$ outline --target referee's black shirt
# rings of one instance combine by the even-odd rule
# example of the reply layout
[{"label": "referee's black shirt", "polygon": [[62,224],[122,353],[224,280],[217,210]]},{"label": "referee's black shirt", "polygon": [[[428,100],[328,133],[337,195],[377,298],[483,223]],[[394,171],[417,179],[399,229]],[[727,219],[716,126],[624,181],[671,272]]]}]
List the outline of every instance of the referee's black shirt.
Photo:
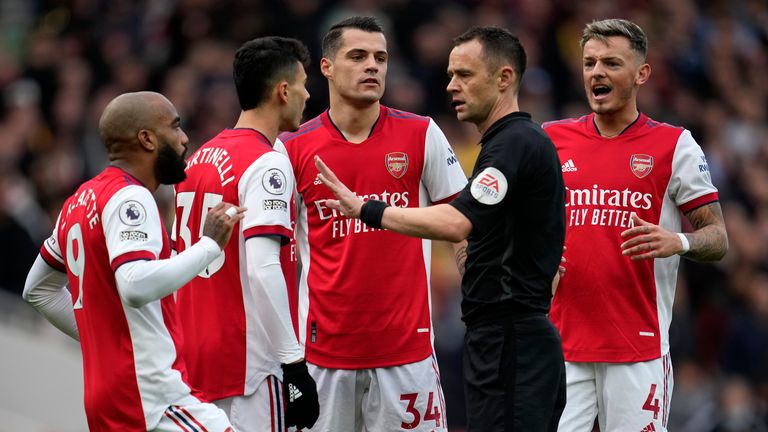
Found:
[{"label": "referee's black shirt", "polygon": [[472,180],[451,204],[471,221],[473,228],[468,238],[467,256],[462,284],[462,319],[468,324],[532,313],[548,313],[551,305],[551,283],[560,262],[565,234],[564,184],[559,160],[553,143],[528,113],[514,112],[498,120],[486,131],[481,140],[482,147],[473,171]]}]

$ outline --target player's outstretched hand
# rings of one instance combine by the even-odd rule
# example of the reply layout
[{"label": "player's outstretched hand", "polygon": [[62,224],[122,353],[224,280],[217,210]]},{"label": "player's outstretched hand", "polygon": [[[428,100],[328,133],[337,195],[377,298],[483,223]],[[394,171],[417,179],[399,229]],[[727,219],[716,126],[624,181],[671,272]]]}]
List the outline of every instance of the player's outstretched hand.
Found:
[{"label": "player's outstretched hand", "polygon": [[359,198],[356,194],[349,190],[336,176],[333,172],[322,160],[319,156],[315,156],[314,159],[315,164],[319,171],[317,178],[332,191],[338,200],[327,200],[325,205],[335,210],[339,211],[345,216],[355,218],[360,218],[360,210],[363,204],[363,200]]},{"label": "player's outstretched hand", "polygon": [[624,241],[621,246],[623,256],[629,256],[631,260],[638,260],[660,258],[665,258],[673,255],[683,250],[683,246],[681,241],[677,234],[666,230],[663,228],[643,220],[636,215],[632,215],[632,220],[635,226],[621,233],[621,237]]},{"label": "player's outstretched hand", "polygon": [[222,250],[229,241],[234,227],[236,223],[243,219],[246,208],[234,206],[227,203],[221,202],[211,209],[207,214],[203,230],[203,235],[211,238],[216,242]]},{"label": "player's outstretched hand", "polygon": [[288,427],[294,426],[298,429],[307,428],[311,428],[315,423],[319,415],[319,406],[318,395],[315,381],[310,375],[305,361],[303,360],[297,363],[282,364],[283,374],[283,391],[285,402],[285,422]]}]

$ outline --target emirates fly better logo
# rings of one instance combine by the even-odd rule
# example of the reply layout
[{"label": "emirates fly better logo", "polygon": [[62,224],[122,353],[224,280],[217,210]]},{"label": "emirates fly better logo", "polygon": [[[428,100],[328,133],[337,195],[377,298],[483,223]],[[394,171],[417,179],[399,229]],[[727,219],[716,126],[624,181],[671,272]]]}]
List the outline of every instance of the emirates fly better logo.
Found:
[{"label": "emirates fly better logo", "polygon": [[388,171],[394,178],[398,179],[402,177],[407,172],[408,166],[408,155],[403,152],[394,152],[388,153],[385,157],[385,165]]}]

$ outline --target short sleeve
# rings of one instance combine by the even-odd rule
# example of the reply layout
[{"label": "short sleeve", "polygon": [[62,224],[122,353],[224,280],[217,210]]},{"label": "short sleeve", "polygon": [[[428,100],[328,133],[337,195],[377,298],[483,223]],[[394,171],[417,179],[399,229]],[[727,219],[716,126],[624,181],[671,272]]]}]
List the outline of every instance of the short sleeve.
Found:
[{"label": "short sleeve", "polygon": [[146,188],[136,185],[130,185],[121,189],[112,196],[104,207],[102,214],[102,222],[111,268],[115,270],[124,263],[139,260],[154,260],[159,257],[163,246],[164,232],[157,206],[153,196]]},{"label": "short sleeve", "polygon": [[471,221],[473,225],[473,230],[483,230],[483,228],[491,225],[491,221],[503,214],[504,203],[509,191],[514,188],[519,172],[519,165],[523,159],[525,150],[528,146],[516,142],[512,143],[506,141],[516,141],[521,140],[510,133],[503,137],[498,136],[492,142],[486,143],[478,158],[474,172],[470,181],[460,194],[451,204]]},{"label": "short sleeve", "polygon": [[700,147],[693,138],[689,131],[685,130],[678,139],[678,144],[675,150],[672,163],[672,173],[668,189],[668,195],[683,213],[687,212],[701,206],[718,200],[718,192],[712,183],[711,176],[705,155]]},{"label": "short sleeve", "polygon": [[425,138],[425,159],[422,180],[428,192],[430,199],[433,203],[439,203],[449,201],[467,184],[467,180],[457,158],[444,134],[434,121],[430,119]]},{"label": "short sleeve", "polygon": [[59,225],[61,218],[61,212],[58,217],[51,236],[45,240],[40,250],[40,254],[43,259],[48,265],[57,270],[62,272],[66,272],[65,262],[57,239],[57,234],[59,230]]},{"label": "short sleeve", "polygon": [[286,155],[272,151],[263,155],[251,164],[243,174],[238,186],[239,202],[248,209],[241,224],[244,238],[247,239],[254,236],[277,235],[284,237],[284,241],[289,241],[292,236],[290,206],[294,185],[293,173]]}]

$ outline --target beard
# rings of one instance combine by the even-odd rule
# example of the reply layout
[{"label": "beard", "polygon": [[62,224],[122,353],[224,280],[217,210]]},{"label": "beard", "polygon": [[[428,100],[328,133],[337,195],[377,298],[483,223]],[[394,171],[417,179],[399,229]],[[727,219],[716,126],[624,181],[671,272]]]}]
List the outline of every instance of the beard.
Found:
[{"label": "beard", "polygon": [[158,152],[158,156],[155,162],[155,174],[160,184],[170,185],[179,183],[186,178],[186,162],[184,158],[184,154],[178,155],[171,146],[163,143]]}]

